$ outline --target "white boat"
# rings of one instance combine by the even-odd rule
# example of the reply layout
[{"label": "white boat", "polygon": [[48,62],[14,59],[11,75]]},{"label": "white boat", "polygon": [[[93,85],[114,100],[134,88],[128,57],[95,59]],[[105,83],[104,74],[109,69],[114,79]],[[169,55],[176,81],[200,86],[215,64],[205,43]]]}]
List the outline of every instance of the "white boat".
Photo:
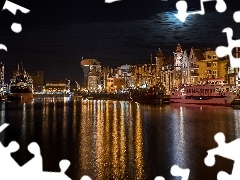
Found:
[{"label": "white boat", "polygon": [[174,90],[170,96],[170,103],[192,104],[207,105],[222,105],[229,106],[232,101],[237,97],[237,92],[232,90],[231,90],[230,86],[225,85],[207,84],[199,84],[201,85],[183,86],[178,88]]}]

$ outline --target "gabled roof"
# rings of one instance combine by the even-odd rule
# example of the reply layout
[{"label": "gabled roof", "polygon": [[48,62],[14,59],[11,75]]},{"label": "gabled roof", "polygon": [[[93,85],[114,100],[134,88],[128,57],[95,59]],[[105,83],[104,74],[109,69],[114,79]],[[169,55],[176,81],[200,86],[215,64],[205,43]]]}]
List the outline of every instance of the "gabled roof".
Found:
[{"label": "gabled roof", "polygon": [[205,60],[204,54],[203,56],[204,50],[202,49],[193,49],[194,55],[198,60]]}]

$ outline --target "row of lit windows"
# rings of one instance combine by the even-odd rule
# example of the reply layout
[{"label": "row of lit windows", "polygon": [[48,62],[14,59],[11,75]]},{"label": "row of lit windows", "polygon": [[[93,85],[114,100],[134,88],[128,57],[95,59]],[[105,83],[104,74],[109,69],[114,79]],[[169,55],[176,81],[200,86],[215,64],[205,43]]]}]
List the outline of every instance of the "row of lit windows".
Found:
[{"label": "row of lit windows", "polygon": [[213,63],[213,67],[216,67],[217,66],[217,62],[207,62],[207,67],[211,67]]}]

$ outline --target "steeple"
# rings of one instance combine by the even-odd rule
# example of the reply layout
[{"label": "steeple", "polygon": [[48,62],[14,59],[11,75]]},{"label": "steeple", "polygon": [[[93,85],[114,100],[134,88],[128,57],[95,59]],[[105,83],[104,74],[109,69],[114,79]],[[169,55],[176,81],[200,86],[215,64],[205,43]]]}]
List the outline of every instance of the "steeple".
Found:
[{"label": "steeple", "polygon": [[180,44],[178,44],[176,48],[176,52],[181,52],[179,53],[183,52]]},{"label": "steeple", "polygon": [[162,52],[160,48],[159,48],[157,52],[156,61],[156,69],[158,74],[157,75],[159,78],[161,76],[161,72],[163,64],[163,61],[164,57]]}]

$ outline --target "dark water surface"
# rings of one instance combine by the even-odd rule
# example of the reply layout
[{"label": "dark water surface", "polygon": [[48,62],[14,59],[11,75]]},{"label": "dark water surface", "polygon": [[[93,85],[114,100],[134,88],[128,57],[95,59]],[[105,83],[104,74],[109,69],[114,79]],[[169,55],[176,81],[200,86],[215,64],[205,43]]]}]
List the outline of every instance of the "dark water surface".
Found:
[{"label": "dark water surface", "polygon": [[213,167],[209,167],[204,164],[204,159],[207,154],[207,150],[217,147],[217,143],[214,140],[214,135],[219,132],[223,132],[226,137],[226,143],[240,137],[240,111],[232,109],[228,107],[202,106],[189,107],[191,106],[167,105],[162,106],[150,105],[144,105],[120,101],[90,100],[56,99],[36,99],[31,102],[3,102],[0,107],[1,111],[0,115],[1,123],[10,123],[10,126],[5,129],[0,135],[1,141],[5,147],[10,142],[14,140],[20,144],[20,150],[12,155],[21,166],[33,157],[27,150],[27,145],[34,141],[39,144],[43,158],[43,167],[44,171],[59,171],[59,162],[63,159],[68,159],[72,163],[66,173],[70,178],[78,180],[84,175],[88,175],[93,179],[147,179],[152,180],[157,176],[162,176],[167,180],[172,180],[181,179],[181,177],[175,177],[170,174],[171,167],[175,164],[181,167],[190,169],[189,180],[204,180],[217,179],[217,173],[221,170],[231,173],[233,162],[216,155],[216,163]]}]

